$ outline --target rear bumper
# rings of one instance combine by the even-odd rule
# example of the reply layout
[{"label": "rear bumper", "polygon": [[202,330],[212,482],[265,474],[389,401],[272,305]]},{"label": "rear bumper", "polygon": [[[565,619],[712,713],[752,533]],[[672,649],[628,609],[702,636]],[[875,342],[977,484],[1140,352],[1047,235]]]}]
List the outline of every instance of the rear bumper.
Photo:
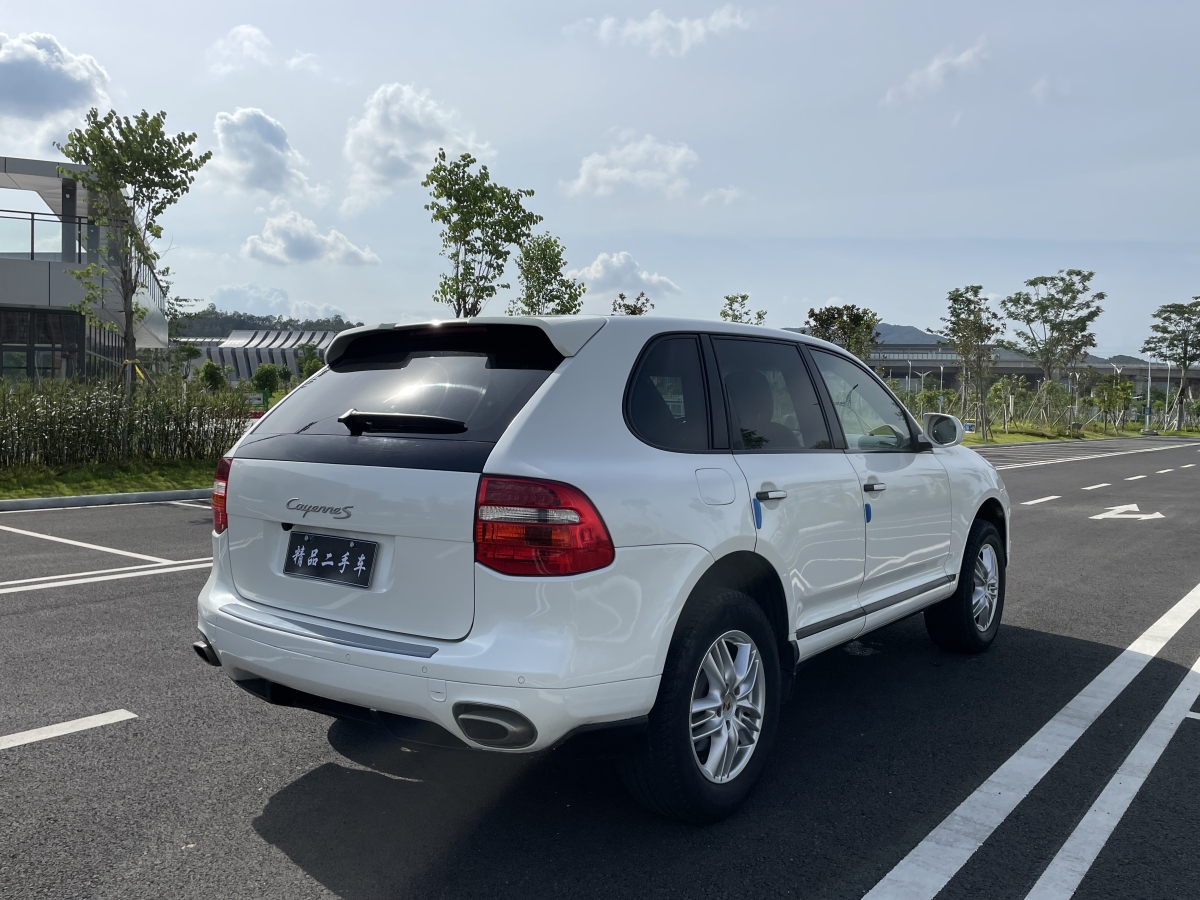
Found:
[{"label": "rear bumper", "polygon": [[[620,721],[647,714],[655,702],[660,677],[644,677],[566,688],[552,688],[470,682],[444,678],[447,670],[462,670],[448,661],[439,664],[435,658],[408,657],[325,641],[267,627],[223,611],[224,605],[236,609],[240,604],[234,596],[225,595],[230,603],[214,602],[213,594],[224,594],[211,578],[200,598],[199,627],[216,652],[227,674],[236,681],[259,678],[320,697],[359,707],[432,722],[473,747],[485,748],[470,739],[455,721],[454,708],[462,703],[481,704],[514,710],[531,721],[538,732],[535,742],[514,752],[532,752],[550,747],[571,731],[589,725]],[[495,675],[514,682],[522,676],[506,672]]]}]

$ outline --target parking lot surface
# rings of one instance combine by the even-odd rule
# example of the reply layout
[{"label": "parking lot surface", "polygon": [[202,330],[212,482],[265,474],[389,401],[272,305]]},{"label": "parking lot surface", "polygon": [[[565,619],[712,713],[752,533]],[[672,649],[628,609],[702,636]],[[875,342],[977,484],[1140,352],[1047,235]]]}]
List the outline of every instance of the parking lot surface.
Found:
[{"label": "parking lot surface", "polygon": [[1200,442],[1163,438],[1000,447],[982,451],[1002,472],[1013,500],[1013,550],[1002,630],[991,652],[975,658],[943,653],[928,640],[918,615],[804,663],[764,776],[746,806],[725,822],[700,830],[649,815],[627,798],[610,761],[564,750],[529,758],[405,745],[373,726],[267,705],[194,656],[196,595],[208,575],[211,518],[203,502],[0,513],[0,897],[143,898],[792,896],[806,898],[1194,897],[1200,869],[1200,717],[1196,704],[1200,651]]}]

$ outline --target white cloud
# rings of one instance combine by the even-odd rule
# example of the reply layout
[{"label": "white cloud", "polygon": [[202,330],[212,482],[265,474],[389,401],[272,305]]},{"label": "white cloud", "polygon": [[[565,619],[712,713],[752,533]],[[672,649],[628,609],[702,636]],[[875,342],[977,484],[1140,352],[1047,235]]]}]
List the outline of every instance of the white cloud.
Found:
[{"label": "white cloud", "polygon": [[300,168],[304,161],[302,156],[293,148],[283,125],[259,108],[239,108],[233,113],[219,112],[213,126],[219,145],[211,165],[213,173],[226,182],[237,187],[262,190],[275,195],[313,194],[317,191]]},{"label": "white cloud", "polygon": [[379,257],[367,247],[360,248],[350,242],[347,237],[335,229],[323,235],[315,223],[293,210],[286,210],[267,219],[260,234],[248,237],[241,247],[242,256],[273,264],[280,265],[317,261],[324,261],[347,265],[363,265],[379,263]]},{"label": "white cloud", "polygon": [[255,66],[269,66],[273,61],[272,43],[260,29],[252,25],[244,24],[236,26],[211,46],[207,53],[210,71],[218,75],[226,75],[238,70]]},{"label": "white cloud", "polygon": [[619,185],[628,184],[644,189],[661,191],[668,196],[678,196],[686,190],[688,182],[682,171],[698,162],[699,156],[685,144],[662,143],[649,134],[642,138],[611,149],[606,153],[594,153],[582,159],[578,177],[565,186],[569,194],[611,195]]},{"label": "white cloud", "polygon": [[606,17],[600,20],[588,19],[567,28],[567,33],[592,32],[602,44],[619,43],[623,45],[647,46],[651,55],[667,54],[676,57],[683,57],[692,47],[705,43],[708,38],[734,29],[745,30],[749,26],[740,9],[726,5],[705,18],[671,20],[660,10],[655,10],[642,20],[628,19],[622,24],[616,17]]},{"label": "white cloud", "polygon": [[243,284],[233,284],[220,286],[213,292],[212,301],[219,309],[261,315],[281,316],[303,320],[325,318],[338,314],[346,316],[345,310],[330,304],[319,305],[306,301],[291,300],[286,290],[274,287],[262,287],[253,282]]},{"label": "white cloud", "polygon": [[350,121],[344,144],[344,154],[351,167],[348,196],[342,204],[342,212],[356,212],[381,201],[397,183],[421,179],[431,166],[439,148],[444,148],[448,156],[455,157],[466,151],[482,159],[492,155],[490,145],[477,141],[475,133],[459,125],[457,112],[443,107],[412,85],[394,83],[381,85],[366,101],[362,117]]},{"label": "white cloud", "polygon": [[42,33],[21,34],[13,38],[0,32],[0,140],[10,153],[25,153],[35,156],[46,155],[54,140],[63,141],[69,129],[81,123],[83,112],[91,106],[104,107],[110,103],[105,88],[110,77],[96,59],[86,54],[75,54],[63,47],[53,35]]},{"label": "white cloud", "polygon": [[950,52],[946,52],[934,57],[929,64],[912,72],[902,84],[889,88],[883,99],[884,103],[891,104],[913,100],[936,93],[944,86],[947,78],[951,73],[969,71],[976,68],[987,57],[985,37],[981,37],[973,46],[956,55]]},{"label": "white cloud", "polygon": [[734,186],[730,186],[725,188],[717,188],[706,192],[702,198],[701,203],[706,206],[709,202],[719,203],[727,206],[742,196],[743,192]]},{"label": "white cloud", "polygon": [[296,51],[291,58],[286,61],[285,66],[289,69],[294,71],[299,70],[304,70],[316,73],[320,71],[320,68],[316,62],[316,55],[310,52]]},{"label": "white cloud", "polygon": [[642,290],[653,298],[665,294],[679,294],[680,288],[668,277],[642,269],[627,250],[613,254],[600,253],[592,263],[582,268],[565,272],[568,277],[583,280],[591,293],[611,293],[624,292],[632,296]]}]

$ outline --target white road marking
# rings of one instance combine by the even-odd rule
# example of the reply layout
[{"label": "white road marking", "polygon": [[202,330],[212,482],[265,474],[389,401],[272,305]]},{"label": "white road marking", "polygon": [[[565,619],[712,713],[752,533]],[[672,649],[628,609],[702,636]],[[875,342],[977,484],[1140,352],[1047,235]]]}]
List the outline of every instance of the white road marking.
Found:
[{"label": "white road marking", "polygon": [[1061,498],[1061,495],[1050,495],[1050,496],[1022,502],[1022,505],[1033,505]]},{"label": "white road marking", "polygon": [[1196,465],[1194,464],[1188,464],[1180,466],[1181,469],[1186,468],[1194,467]]},{"label": "white road marking", "polygon": [[1149,452],[1156,452],[1161,450],[1176,449],[1191,446],[1191,444],[1180,444],[1157,447],[1142,448],[1134,450],[1063,457],[995,466],[997,470],[1001,470],[1059,463],[1073,461],[1080,461]]},{"label": "white road marking", "polygon": [[1155,473],[1158,474],[1163,474],[1168,473],[1174,471],[1174,468],[1166,468],[1168,469],[1159,470]]},{"label": "white road marking", "polygon": [[0,737],[0,751],[14,747],[122,721],[137,718],[135,714],[123,709],[47,726]]},{"label": "white road marking", "polygon": [[1194,712],[1187,712],[1187,718],[1190,718],[1200,720],[1200,713]]},{"label": "white road marking", "polygon": [[135,558],[157,563],[170,563],[170,560],[132,552],[87,543],[6,526],[0,526],[0,530],[66,544],[83,548]]},{"label": "white road marking", "polygon": [[1027,795],[1168,642],[1200,609],[1200,588],[1199,584],[1142,634],[982,784],[864,896],[873,900],[932,900]]},{"label": "white road marking", "polygon": [[[94,575],[106,574],[116,572],[125,572],[142,569],[153,569],[161,567],[165,564],[157,563],[148,563],[134,566],[61,574],[0,582],[0,587],[14,585],[48,581],[57,581],[63,579]],[[212,562],[212,557],[206,557],[172,562],[166,565],[177,565],[187,563]]]},{"label": "white road marking", "polygon": [[167,505],[173,502],[187,502],[185,501],[168,501],[159,500],[155,501],[142,501],[135,503],[113,504],[104,504],[75,507],[56,507],[10,510],[0,510],[0,515],[39,514],[54,512],[112,511],[117,509],[147,505]]},{"label": "white road marking", "polygon": [[1139,480],[1148,476],[1143,475],[1138,475],[1136,476],[1132,476],[1125,479],[1126,481]]},{"label": "white road marking", "polygon": [[1112,485],[1109,483],[1101,483],[1096,485],[1088,486],[1081,489],[1083,490],[1092,490]]},{"label": "white road marking", "polygon": [[1143,520],[1161,519],[1166,518],[1159,512],[1144,514],[1140,513],[1138,504],[1128,504],[1107,508],[1106,512],[1089,517],[1093,519],[1120,519]]},{"label": "white road marking", "polygon": [[1200,659],[1198,659],[1078,825],[1029,893],[1026,900],[1065,900],[1073,895],[1185,718],[1195,715],[1188,711],[1200,693]]},{"label": "white road marking", "polygon": [[163,566],[148,569],[91,577],[74,578],[8,587],[0,587],[0,594],[46,589],[153,575],[178,572],[211,567],[211,561],[191,564]]},{"label": "white road marking", "polygon": [[201,501],[165,501],[169,504],[188,508],[207,510],[211,510],[211,506]]}]

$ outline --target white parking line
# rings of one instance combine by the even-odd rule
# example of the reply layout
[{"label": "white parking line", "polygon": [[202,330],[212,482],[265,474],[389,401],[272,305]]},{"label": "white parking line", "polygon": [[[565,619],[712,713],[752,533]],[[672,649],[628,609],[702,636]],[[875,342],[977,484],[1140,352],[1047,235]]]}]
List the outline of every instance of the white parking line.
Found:
[{"label": "white parking line", "polygon": [[1198,659],[1073,832],[1027,896],[1027,900],[1065,900],[1073,895],[1183,721],[1194,714],[1188,712],[1200,692],[1200,659]]},{"label": "white parking line", "polygon": [[1168,473],[1174,471],[1174,468],[1166,468],[1168,469],[1159,470],[1155,473],[1158,474],[1163,474]]},{"label": "white parking line", "polygon": [[1048,496],[1028,501],[1024,501],[1021,505],[1033,505],[1061,498],[1061,495],[1051,495]]},{"label": "white parking line", "polygon": [[168,563],[172,561],[161,558],[92,544],[26,530],[0,525],[0,530],[66,544],[83,548],[135,558],[157,563]]},{"label": "white parking line", "polygon": [[1199,584],[1142,634],[985,781],[864,896],[864,900],[932,900],[1028,794],[1168,642],[1200,609],[1200,588]]},{"label": "white parking line", "polygon": [[1081,461],[1150,452],[1156,452],[1162,450],[1177,449],[1190,446],[1190,444],[1180,444],[1176,445],[1167,445],[1159,447],[1142,448],[1134,450],[1073,456],[1059,457],[1035,461],[1021,462],[996,466],[997,470],[1036,466],[1073,461]]},{"label": "white parking line", "polygon": [[[21,579],[0,582],[0,587],[22,584],[51,581],[94,575],[99,575],[117,572],[126,572],[135,570],[160,568],[165,564],[157,563],[148,563],[140,565],[62,574]],[[177,565],[187,563],[212,562],[212,557],[206,557],[172,562],[166,565]]]},{"label": "white parking line", "polygon": [[178,572],[211,567],[211,561],[182,565],[159,566],[152,568],[91,577],[73,578],[7,587],[0,587],[0,595],[19,592],[47,589],[145,576]]},{"label": "white parking line", "polygon": [[1138,475],[1136,476],[1132,476],[1125,479],[1126,481],[1139,480],[1148,476],[1143,475]]},{"label": "white parking line", "polygon": [[1084,487],[1083,486],[1082,490],[1092,490],[1104,487],[1111,486],[1111,483],[1101,483],[1090,486]]},{"label": "white parking line", "polygon": [[0,737],[0,751],[14,747],[122,721],[137,718],[136,714],[123,709],[30,730]]},{"label": "white parking line", "polygon": [[1186,468],[1194,467],[1196,465],[1194,464],[1188,464],[1180,466],[1181,469]]}]

